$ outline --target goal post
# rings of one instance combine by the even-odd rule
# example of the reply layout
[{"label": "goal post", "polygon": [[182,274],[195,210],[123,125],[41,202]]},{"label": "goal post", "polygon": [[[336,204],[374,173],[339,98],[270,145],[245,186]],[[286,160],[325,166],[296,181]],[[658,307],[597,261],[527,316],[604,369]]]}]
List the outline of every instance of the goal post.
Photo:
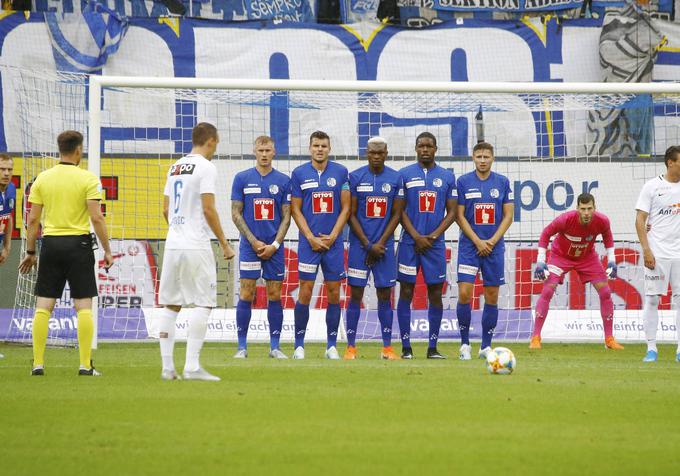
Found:
[{"label": "goal post", "polygon": [[[575,197],[584,190],[595,194],[598,209],[611,217],[620,277],[610,284],[614,295],[617,338],[624,341],[642,339],[641,316],[642,271],[634,225],[634,204],[642,184],[663,171],[661,157],[667,146],[680,143],[680,83],[533,83],[268,80],[94,76],[80,78],[78,91],[63,91],[64,76],[24,71],[17,72],[62,100],[45,98],[38,108],[26,87],[17,88],[17,95],[23,94],[22,127],[42,126],[50,113],[63,118],[39,131],[27,132],[24,144],[24,174],[34,175],[42,165],[59,128],[77,128],[87,133],[87,167],[101,178],[106,192],[104,207],[117,263],[108,275],[98,270],[100,294],[98,335],[101,340],[145,340],[153,331],[152,310],[155,305],[166,227],[161,217],[162,189],[168,165],[190,150],[191,127],[202,120],[216,124],[221,139],[214,162],[218,170],[217,208],[227,236],[238,252],[238,232],[230,221],[230,185],[234,174],[253,166],[253,140],[263,134],[275,138],[277,152],[274,167],[289,175],[295,167],[308,160],[308,135],[319,128],[331,136],[331,158],[353,170],[365,164],[366,142],[377,134],[387,139],[389,155],[386,165],[399,169],[415,161],[415,136],[427,129],[438,138],[437,162],[459,176],[474,169],[469,155],[475,143],[483,138],[495,147],[494,171],[508,176],[515,193],[514,223],[506,235],[505,284],[501,289],[498,337],[504,340],[526,340],[530,332],[533,306],[542,285],[531,278],[539,233],[556,215],[575,206]],[[560,340],[600,340],[601,332],[598,295],[571,276],[555,295],[543,336]],[[208,339],[235,341],[234,304],[238,294],[238,256],[231,265],[218,258],[219,308],[213,313]],[[456,257],[459,229],[454,225],[447,233],[447,281],[444,292],[443,339],[456,339]],[[285,315],[282,343],[292,339],[292,310],[297,294],[297,230],[293,222],[285,242],[287,270],[282,292]],[[359,338],[376,339],[380,337],[372,282],[365,291]],[[325,340],[325,292],[319,272],[312,302],[311,333],[317,340]],[[267,341],[266,295],[260,285],[248,338]],[[426,338],[426,295],[419,280],[413,304],[412,336]],[[473,337],[479,336],[479,317],[483,303],[481,282],[476,283],[473,304]],[[669,324],[670,301],[665,298],[660,326]],[[17,294],[25,301],[31,280],[23,279]],[[10,329],[10,336],[24,341],[30,334]],[[669,326],[660,333],[661,340],[675,338]],[[349,291],[343,285],[341,297],[344,306]]]}]

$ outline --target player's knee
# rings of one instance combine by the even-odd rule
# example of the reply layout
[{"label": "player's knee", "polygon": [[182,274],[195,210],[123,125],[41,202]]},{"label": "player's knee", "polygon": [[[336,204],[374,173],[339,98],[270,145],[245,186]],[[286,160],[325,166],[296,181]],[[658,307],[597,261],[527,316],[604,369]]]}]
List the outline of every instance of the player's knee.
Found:
[{"label": "player's knee", "polygon": [[400,285],[400,295],[399,299],[401,300],[408,301],[412,301],[413,295],[413,284],[409,283],[401,282]]},{"label": "player's knee", "polygon": [[468,304],[471,303],[473,287],[466,286],[459,282],[458,299],[459,304]]},{"label": "player's knee", "polygon": [[361,302],[363,298],[364,288],[356,286],[351,286],[351,300],[355,302]]},{"label": "player's knee", "polygon": [[660,298],[660,296],[656,295],[649,295],[645,296],[645,307],[649,308],[650,309],[657,309],[659,304]]},{"label": "player's knee", "polygon": [[611,291],[608,285],[605,285],[597,290],[601,300],[607,300],[611,299]]},{"label": "player's knee", "polygon": [[269,301],[281,301],[281,281],[269,281],[267,284],[267,297]]},{"label": "player's knee", "polygon": [[442,290],[441,285],[437,284],[437,285],[428,286],[428,299],[430,304],[438,307],[442,307]]},{"label": "player's knee", "polygon": [[326,288],[327,299],[330,304],[339,304],[340,300],[340,288],[339,283],[327,283]]},{"label": "player's knee", "polygon": [[548,300],[551,300],[554,294],[556,289],[555,285],[550,284],[545,283],[541,292],[541,297]]},{"label": "player's knee", "polygon": [[379,301],[390,301],[391,297],[391,289],[393,288],[377,288],[376,290],[376,294]]}]

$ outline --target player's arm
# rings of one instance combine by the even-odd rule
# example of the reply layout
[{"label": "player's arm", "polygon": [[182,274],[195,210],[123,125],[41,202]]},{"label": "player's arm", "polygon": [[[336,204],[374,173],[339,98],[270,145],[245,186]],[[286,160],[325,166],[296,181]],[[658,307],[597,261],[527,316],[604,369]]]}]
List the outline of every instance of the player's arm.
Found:
[{"label": "player's arm", "polygon": [[415,250],[417,253],[421,253],[432,247],[432,242],[427,237],[420,234],[415,228],[408,215],[406,208],[404,208],[401,214],[401,222],[402,226],[407,233],[413,238],[415,245]]},{"label": "player's arm", "polygon": [[512,224],[514,215],[514,202],[507,202],[502,204],[502,210],[503,216],[498,228],[494,234],[487,242],[493,247],[504,235]]},{"label": "player's arm", "polygon": [[321,235],[322,240],[324,240],[328,246],[330,248],[341,234],[344,227],[347,223],[350,216],[351,206],[351,194],[348,188],[344,190],[341,190],[340,199],[341,205],[341,209],[335,224],[330,234],[328,235]]},{"label": "player's arm", "polygon": [[359,221],[357,217],[358,201],[358,196],[351,196],[351,203],[349,221],[349,225],[354,234],[355,234],[364,248],[368,248],[370,241],[363,230]]},{"label": "player's arm", "polygon": [[10,214],[6,223],[5,235],[3,241],[3,247],[0,251],[0,264],[2,264],[9,256],[11,248],[11,239],[12,231],[14,227],[13,218],[12,214]]},{"label": "player's arm", "polygon": [[534,273],[534,278],[543,281],[548,278],[548,270],[546,262],[547,248],[552,237],[553,236],[560,231],[562,221],[561,216],[556,218],[544,228],[539,238],[537,261]]},{"label": "player's arm", "polygon": [[223,258],[228,259],[234,258],[235,254],[225,237],[219,218],[215,204],[215,197],[214,193],[201,193],[201,199],[202,209],[207,223],[213,233],[219,242],[223,252]]},{"label": "player's arm", "polygon": [[642,248],[644,264],[648,269],[655,269],[655,257],[650,247],[647,232],[647,222],[649,213],[639,209],[636,209],[636,215],[635,226],[639,241]]},{"label": "player's arm", "polygon": [[465,216],[465,205],[457,204],[457,222],[459,227],[464,234],[466,236],[471,240],[477,249],[478,256],[487,256],[491,253],[492,247],[490,247],[486,241],[480,239],[473,229]]},{"label": "player's arm", "polygon": [[314,235],[309,226],[302,212],[302,198],[293,196],[291,199],[291,215],[299,230],[309,243],[313,251],[318,252],[327,251],[330,247],[319,238]]},{"label": "player's arm", "polygon": [[163,214],[166,224],[169,224],[169,197],[168,195],[164,195],[163,208]]},{"label": "player's arm", "polygon": [[37,262],[36,247],[36,242],[39,229],[43,205],[34,203],[31,202],[31,209],[28,217],[26,247],[26,253],[19,265],[18,269],[23,274],[28,273]]},{"label": "player's arm", "polygon": [[438,227],[430,234],[429,239],[433,242],[441,235],[456,221],[457,203],[457,198],[448,198],[446,202],[446,214],[444,218]]},{"label": "player's arm", "polygon": [[244,203],[241,201],[232,199],[231,206],[231,211],[232,221],[241,234],[250,244],[252,248],[256,253],[260,253],[266,245],[265,243],[257,239],[250,229],[245,221],[243,214]]},{"label": "player's arm", "polygon": [[274,242],[265,246],[257,255],[261,259],[267,260],[271,258],[283,243],[289,228],[291,219],[290,204],[287,203],[282,205],[281,212],[281,221]]},{"label": "player's arm", "polygon": [[113,265],[113,260],[104,216],[101,211],[101,205],[99,200],[87,199],[87,206],[88,212],[94,231],[100,242],[104,251],[105,268],[107,269]]}]

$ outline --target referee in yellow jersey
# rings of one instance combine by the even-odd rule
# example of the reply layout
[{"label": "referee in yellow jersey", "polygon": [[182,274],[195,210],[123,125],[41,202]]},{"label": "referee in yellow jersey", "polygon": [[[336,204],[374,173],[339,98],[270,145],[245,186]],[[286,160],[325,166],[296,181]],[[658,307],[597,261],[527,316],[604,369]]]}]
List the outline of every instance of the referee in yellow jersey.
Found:
[{"label": "referee in yellow jersey", "polygon": [[83,153],[83,135],[76,131],[65,131],[57,137],[61,161],[55,166],[39,174],[32,186],[28,200],[31,204],[27,232],[26,253],[19,265],[20,272],[27,273],[36,265],[36,241],[42,216],[43,233],[35,294],[37,298],[33,327],[33,350],[34,358],[32,375],[44,375],[44,359],[49,319],[57,299],[61,297],[66,282],[68,281],[78,318],[77,328],[80,360],[79,375],[90,376],[101,375],[92,367],[91,348],[93,332],[92,298],[97,296],[94,249],[96,242],[90,232],[90,219],[104,251],[105,267],[110,267],[113,263],[105,222],[100,206],[102,188],[99,179],[92,173],[79,167]]}]

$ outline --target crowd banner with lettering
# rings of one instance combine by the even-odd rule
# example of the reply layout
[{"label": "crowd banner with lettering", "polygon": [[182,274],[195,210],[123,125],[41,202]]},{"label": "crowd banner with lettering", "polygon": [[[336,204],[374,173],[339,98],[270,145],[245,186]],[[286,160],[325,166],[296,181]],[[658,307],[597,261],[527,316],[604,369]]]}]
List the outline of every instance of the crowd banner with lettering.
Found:
[{"label": "crowd banner with lettering", "polygon": [[434,0],[433,8],[437,10],[468,11],[485,11],[522,12],[547,11],[577,8],[581,8],[583,4],[583,0]]}]

